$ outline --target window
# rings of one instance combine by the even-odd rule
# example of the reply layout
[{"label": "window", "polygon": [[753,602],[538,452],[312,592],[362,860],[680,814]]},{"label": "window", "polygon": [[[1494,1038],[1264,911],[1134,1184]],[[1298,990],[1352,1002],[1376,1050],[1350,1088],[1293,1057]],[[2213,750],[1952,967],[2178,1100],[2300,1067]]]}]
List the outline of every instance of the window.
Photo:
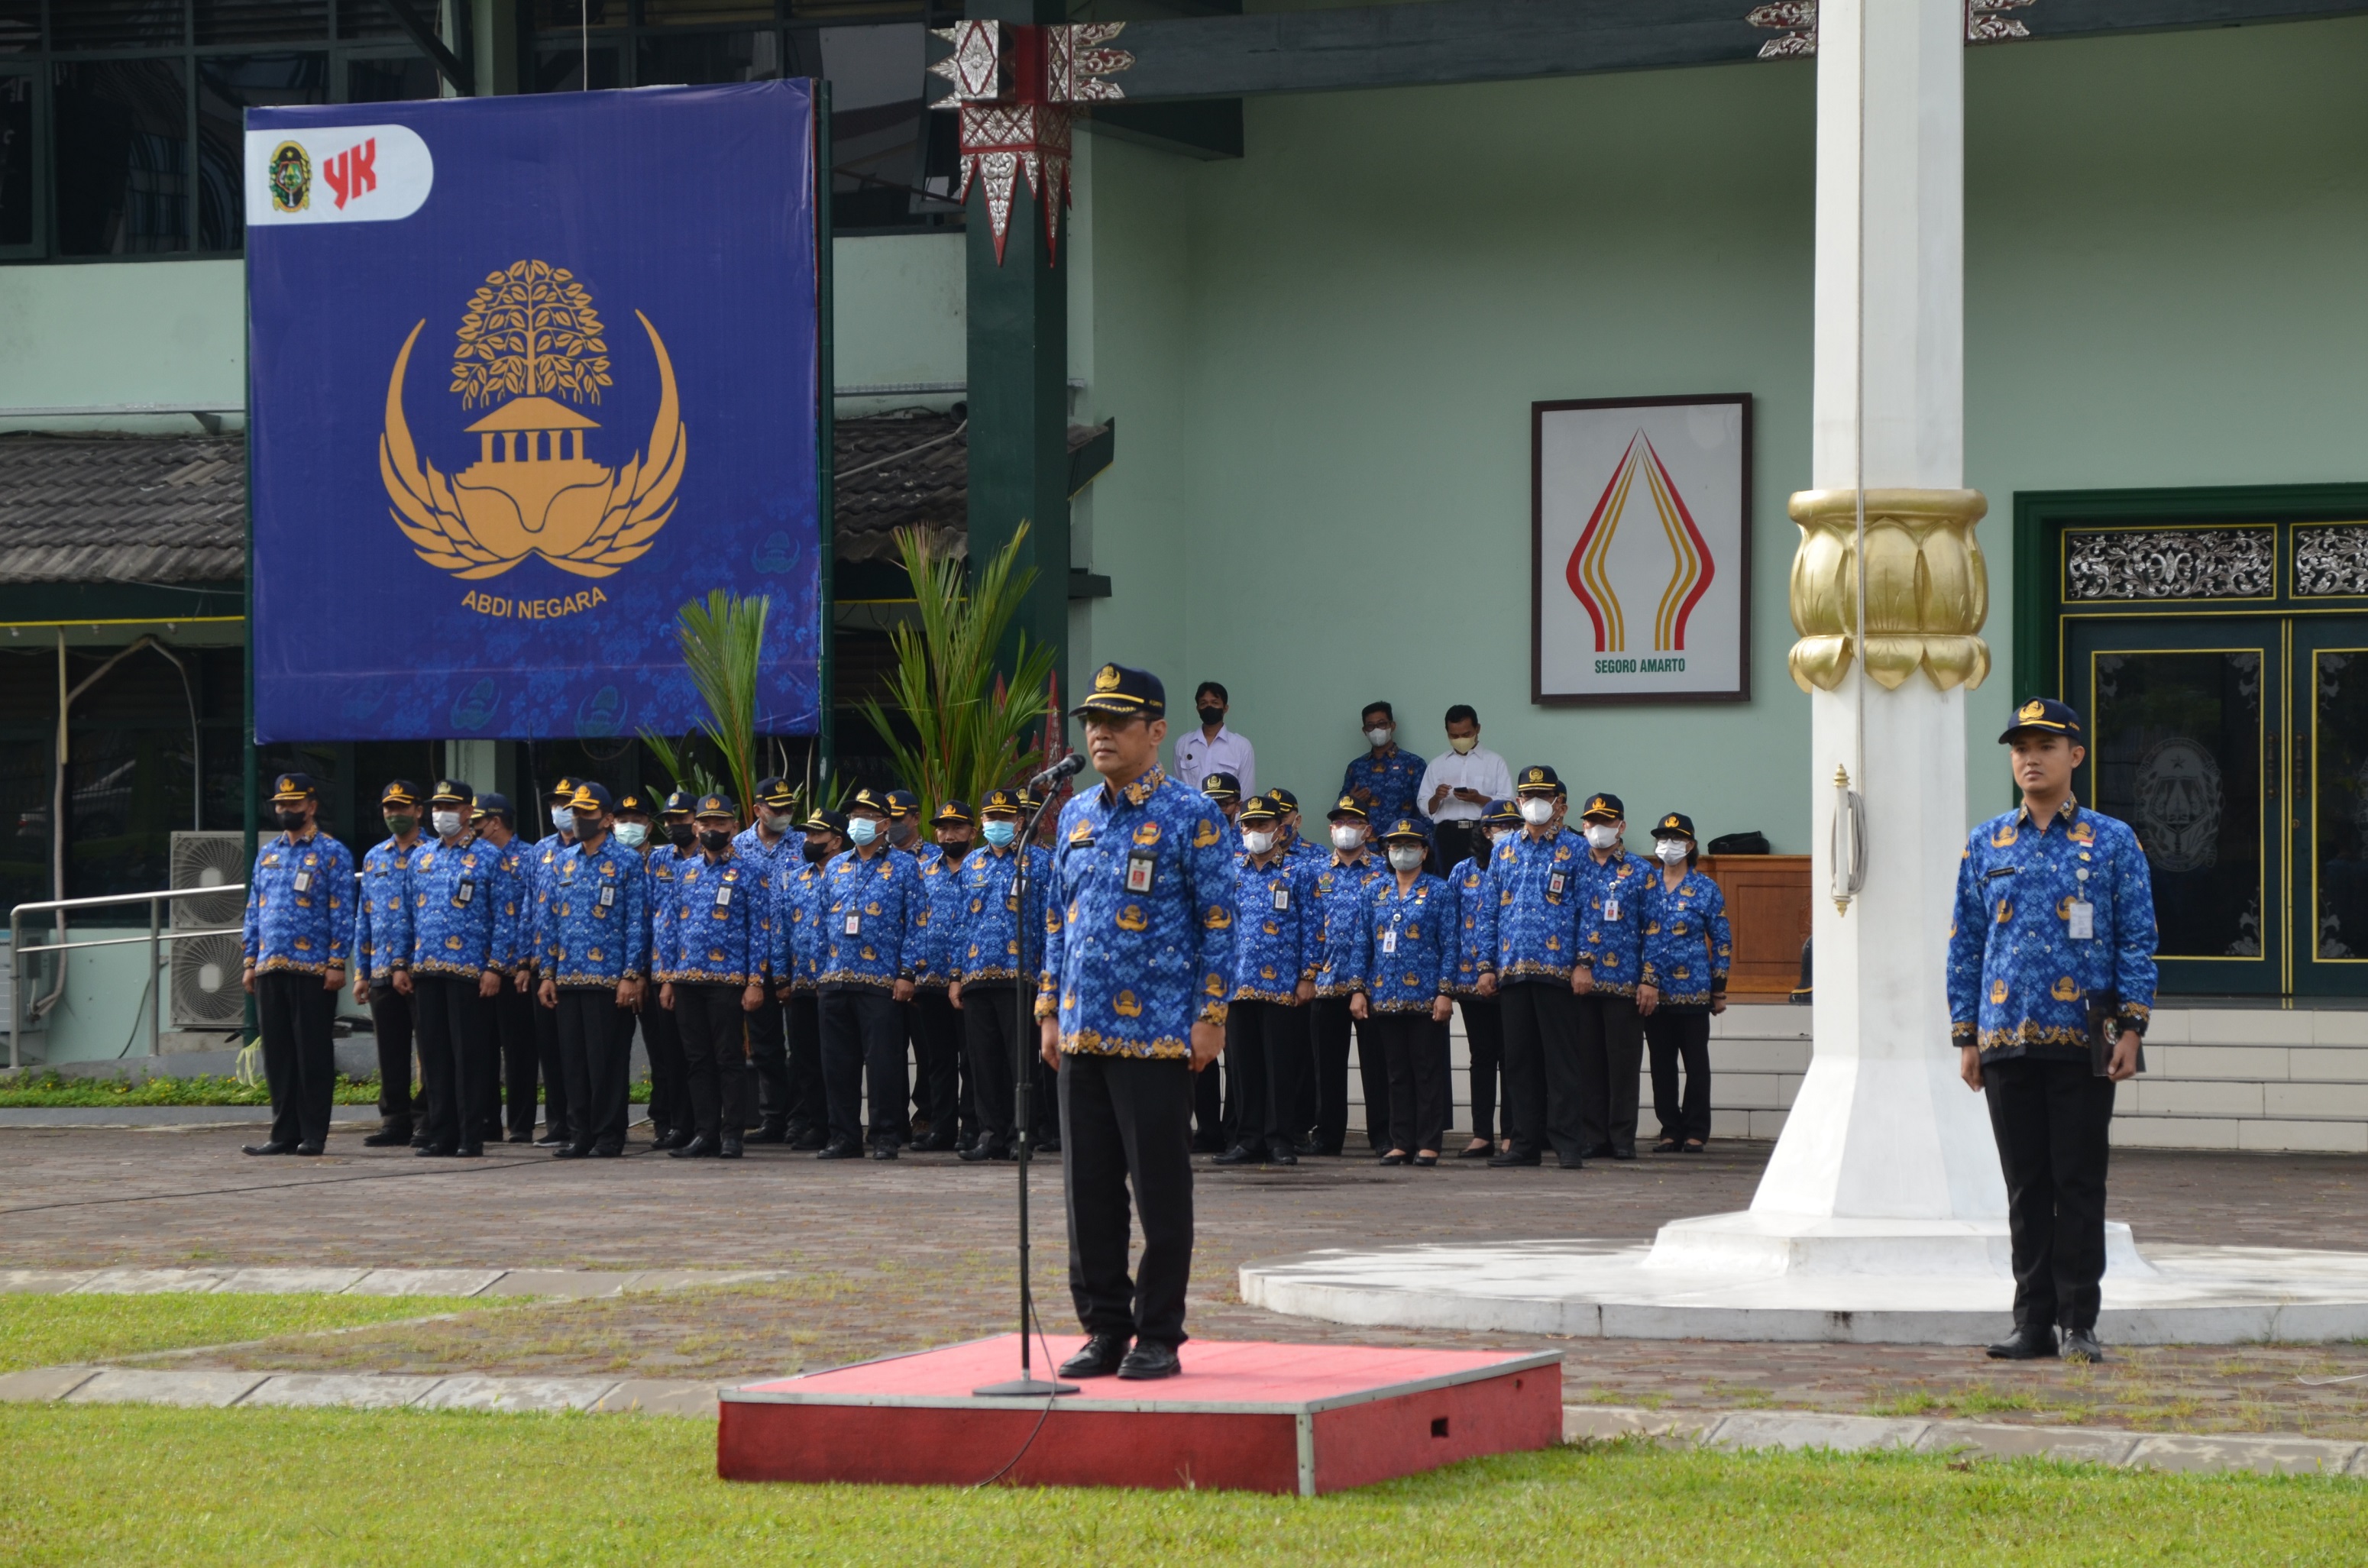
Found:
[{"label": "window", "polygon": [[[443,84],[382,0],[0,0],[0,260],[236,255],[244,244],[243,118],[248,108],[337,102],[378,102],[440,97]],[[433,15],[437,0],[416,0]]]}]

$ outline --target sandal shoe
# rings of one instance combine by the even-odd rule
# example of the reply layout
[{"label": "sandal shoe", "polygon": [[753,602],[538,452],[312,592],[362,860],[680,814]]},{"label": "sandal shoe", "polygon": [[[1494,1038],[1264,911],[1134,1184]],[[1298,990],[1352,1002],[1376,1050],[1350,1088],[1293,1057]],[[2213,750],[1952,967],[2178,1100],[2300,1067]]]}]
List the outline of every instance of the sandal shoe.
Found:
[{"label": "sandal shoe", "polygon": [[1658,1153],[1675,1153],[1682,1152],[1683,1145],[1679,1140],[1675,1138],[1664,1138],[1653,1145],[1652,1152]]}]

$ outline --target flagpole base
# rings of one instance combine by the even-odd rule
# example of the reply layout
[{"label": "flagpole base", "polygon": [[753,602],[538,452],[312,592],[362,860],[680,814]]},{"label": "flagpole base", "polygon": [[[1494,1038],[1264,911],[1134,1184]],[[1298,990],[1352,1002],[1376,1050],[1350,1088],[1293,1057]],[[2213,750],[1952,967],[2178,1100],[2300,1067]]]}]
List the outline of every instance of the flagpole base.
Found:
[{"label": "flagpole base", "polygon": [[1081,1391],[1077,1385],[1023,1377],[1019,1379],[975,1388],[972,1391],[973,1397],[1004,1398],[1053,1397],[1077,1393]]}]

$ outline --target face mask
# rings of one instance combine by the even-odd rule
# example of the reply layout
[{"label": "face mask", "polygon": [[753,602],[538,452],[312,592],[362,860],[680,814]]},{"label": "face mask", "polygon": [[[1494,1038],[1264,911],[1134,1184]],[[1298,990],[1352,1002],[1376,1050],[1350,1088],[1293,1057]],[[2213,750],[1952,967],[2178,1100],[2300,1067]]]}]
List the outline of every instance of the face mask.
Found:
[{"label": "face mask", "polygon": [[727,829],[706,829],[700,832],[698,835],[700,846],[711,853],[722,853],[731,844],[732,835]]},{"label": "face mask", "polygon": [[575,830],[575,818],[571,810],[563,804],[551,809],[550,819],[555,831],[564,834],[572,834]]},{"label": "face mask", "polygon": [[786,833],[791,825],[789,813],[777,812],[761,806],[758,811],[758,819],[768,832],[777,835]]},{"label": "face mask", "polygon": [[1551,801],[1543,798],[1531,798],[1520,801],[1518,808],[1521,820],[1531,825],[1543,825],[1552,819],[1554,808]]},{"label": "face mask", "polygon": [[398,836],[411,833],[416,827],[416,817],[410,815],[388,814],[383,819],[389,832]]},{"label": "face mask", "polygon": [[1426,858],[1425,851],[1417,846],[1392,847],[1388,852],[1388,862],[1395,871],[1412,871],[1421,868]]},{"label": "face mask", "polygon": [[982,831],[984,837],[990,846],[999,848],[1008,846],[1017,837],[1017,823],[1006,821],[989,821],[984,824]]},{"label": "face mask", "polygon": [[1394,733],[1394,729],[1383,727],[1376,727],[1365,730],[1364,734],[1370,744],[1375,747],[1379,747],[1388,744]]},{"label": "face mask", "polygon": [[803,857],[807,864],[819,865],[831,858],[832,852],[825,843],[817,838],[808,840],[803,847]]},{"label": "face mask", "polygon": [[618,840],[627,847],[639,849],[646,840],[648,830],[646,824],[631,823],[619,824],[615,831]]},{"label": "face mask", "polygon": [[307,819],[302,811],[279,811],[275,813],[276,824],[284,831],[292,833],[302,831]]},{"label": "face mask", "polygon": [[1202,707],[1196,711],[1202,725],[1213,727],[1221,725],[1226,711],[1224,708],[1209,707]]},{"label": "face mask", "polygon": [[696,842],[697,831],[694,825],[689,823],[667,824],[666,830],[668,840],[678,848],[688,848]]},{"label": "face mask", "polygon": [[1452,737],[1450,742],[1452,749],[1458,755],[1468,755],[1476,747],[1477,742],[1476,736]]},{"label": "face mask", "polygon": [[890,838],[892,845],[907,846],[917,840],[917,829],[909,823],[901,824],[893,822],[890,826]]},{"label": "face mask", "polygon": [[881,824],[875,819],[858,817],[848,823],[848,836],[858,846],[869,846],[879,837]]},{"label": "face mask", "polygon": [[1656,840],[1655,853],[1664,864],[1672,865],[1683,863],[1688,858],[1689,846],[1685,840],[1667,837]]},{"label": "face mask", "polygon": [[1252,855],[1263,855],[1270,851],[1274,846],[1276,835],[1272,831],[1245,831],[1243,837],[1244,846]]},{"label": "face mask", "polygon": [[438,812],[431,813],[431,823],[438,837],[449,837],[458,833],[462,825],[460,813],[453,812]]},{"label": "face mask", "polygon": [[573,833],[579,841],[599,835],[604,832],[597,816],[571,817],[571,825]]},{"label": "face mask", "polygon": [[1591,847],[1598,850],[1609,850],[1619,841],[1620,834],[1618,827],[1609,824],[1592,824],[1585,829],[1585,838]]},{"label": "face mask", "polygon": [[1333,826],[1330,831],[1330,841],[1335,848],[1344,852],[1354,851],[1362,843],[1363,830],[1353,825],[1342,824]]}]

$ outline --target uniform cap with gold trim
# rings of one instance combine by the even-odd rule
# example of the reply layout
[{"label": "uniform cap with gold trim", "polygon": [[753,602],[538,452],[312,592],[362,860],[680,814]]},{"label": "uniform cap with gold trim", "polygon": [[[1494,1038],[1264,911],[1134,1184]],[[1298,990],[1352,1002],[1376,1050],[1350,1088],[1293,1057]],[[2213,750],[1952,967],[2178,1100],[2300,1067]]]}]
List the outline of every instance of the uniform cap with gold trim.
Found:
[{"label": "uniform cap with gold trim", "polygon": [[1093,676],[1091,693],[1072,711],[1076,716],[1099,713],[1106,716],[1159,718],[1165,713],[1164,685],[1157,676],[1145,670],[1111,664],[1103,665]]},{"label": "uniform cap with gold trim", "polygon": [[1351,795],[1341,795],[1327,813],[1327,820],[1353,819],[1359,821],[1369,820],[1369,811]]},{"label": "uniform cap with gold trim", "polygon": [[826,832],[845,835],[848,821],[842,812],[825,809],[818,809],[808,816],[801,825],[801,830],[807,835],[816,835]]},{"label": "uniform cap with gold trim", "polygon": [[1521,821],[1517,804],[1510,799],[1498,799],[1489,802],[1484,811],[1480,820],[1485,825],[1520,825]]},{"label": "uniform cap with gold trim", "polygon": [[983,814],[1001,813],[1017,814],[1025,810],[1020,791],[1008,789],[997,789],[989,791],[985,797],[981,809]]},{"label": "uniform cap with gold trim", "polygon": [[289,772],[277,776],[275,791],[271,798],[273,804],[290,804],[318,797],[317,786],[310,775],[302,772]]},{"label": "uniform cap with gold trim", "polygon": [[569,802],[582,781],[573,778],[563,776],[546,793],[546,802],[554,805],[564,805]]},{"label": "uniform cap with gold trim", "polygon": [[1238,778],[1230,772],[1211,772],[1199,782],[1201,792],[1207,798],[1219,801],[1233,801],[1240,798],[1240,784]]},{"label": "uniform cap with gold trim", "polygon": [[1279,822],[1284,813],[1283,809],[1269,795],[1252,795],[1244,802],[1238,820],[1245,824],[1265,822]]},{"label": "uniform cap with gold trim", "polygon": [[663,814],[666,816],[689,816],[694,812],[696,798],[691,791],[677,790],[670,793],[666,800]]},{"label": "uniform cap with gold trim", "polygon": [[959,800],[950,799],[941,805],[931,820],[933,826],[963,825],[974,825],[975,816],[968,803]]},{"label": "uniform cap with gold trim", "polygon": [[2007,744],[2018,732],[2029,730],[2065,735],[2076,741],[2082,737],[2082,728],[2078,713],[2068,705],[2053,699],[2035,698],[2027,701],[2017,710],[2011,723],[1998,737],[1999,744]]},{"label": "uniform cap with gold trim", "polygon": [[1286,814],[1299,810],[1299,801],[1294,792],[1283,787],[1274,787],[1266,792],[1269,799],[1275,802]]},{"label": "uniform cap with gold trim", "polygon": [[1605,792],[1600,792],[1589,796],[1581,812],[1582,820],[1609,822],[1624,819],[1624,804],[1617,795]]},{"label": "uniform cap with gold trim", "polygon": [[1687,813],[1671,812],[1657,821],[1652,831],[1654,837],[1681,837],[1691,839],[1696,837],[1694,824]]},{"label": "uniform cap with gold trim", "polygon": [[848,801],[846,808],[850,814],[860,811],[887,817],[893,814],[890,801],[884,792],[867,788],[857,790]]},{"label": "uniform cap with gold trim", "polygon": [[451,779],[438,779],[430,794],[428,802],[432,805],[467,805],[475,798],[471,786],[464,782]]},{"label": "uniform cap with gold trim", "polygon": [[498,792],[484,792],[474,796],[472,801],[472,822],[480,822],[489,816],[498,816],[507,823],[514,821],[512,806],[507,797]]},{"label": "uniform cap with gold trim", "polygon": [[1420,820],[1411,817],[1402,817],[1394,821],[1388,829],[1381,836],[1383,843],[1414,842],[1427,845],[1429,841],[1429,835]]},{"label": "uniform cap with gold trim", "polygon": [[620,813],[630,812],[639,813],[645,816],[651,814],[653,803],[650,797],[636,790],[629,790],[617,797],[616,810]]},{"label": "uniform cap with gold trim", "polygon": [[795,804],[795,790],[786,778],[776,776],[758,780],[755,787],[756,799],[759,804],[779,811],[788,810]]},{"label": "uniform cap with gold trim", "polygon": [[892,818],[899,820],[907,819],[917,815],[919,802],[916,795],[912,791],[901,789],[887,791],[886,798]]},{"label": "uniform cap with gold trim", "polygon": [[607,813],[614,809],[613,797],[605,786],[596,781],[585,780],[578,782],[567,802],[571,811]]},{"label": "uniform cap with gold trim", "polygon": [[1520,769],[1516,783],[1516,794],[1543,793],[1552,795],[1562,788],[1557,771],[1549,765],[1531,765]]},{"label": "uniform cap with gold trim", "polygon": [[699,797],[693,812],[697,818],[723,818],[736,822],[738,818],[737,807],[731,798],[719,792]]},{"label": "uniform cap with gold trim", "polygon": [[382,788],[381,798],[381,809],[395,808],[403,810],[414,810],[419,803],[418,787],[410,780],[398,778],[388,783]]}]

